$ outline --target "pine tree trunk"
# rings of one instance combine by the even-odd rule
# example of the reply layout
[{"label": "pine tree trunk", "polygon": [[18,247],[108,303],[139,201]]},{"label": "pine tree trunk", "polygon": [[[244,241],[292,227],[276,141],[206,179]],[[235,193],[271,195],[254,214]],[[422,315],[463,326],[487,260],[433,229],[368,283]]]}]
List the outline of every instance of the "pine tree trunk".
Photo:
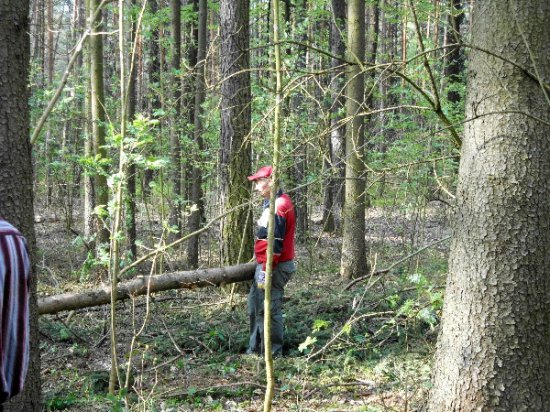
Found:
[{"label": "pine tree trunk", "polygon": [[[460,82],[460,77],[464,70],[464,58],[461,46],[456,46],[451,48],[446,56],[446,63],[444,70],[444,77],[447,81],[449,87]],[[448,21],[451,32],[449,37],[450,37],[452,43],[457,43],[461,41],[460,27],[464,19],[464,13],[462,9],[462,0],[452,0]],[[447,93],[447,99],[452,103],[458,103],[461,99],[460,93],[452,87],[451,87]]]},{"label": "pine tree trunk", "polygon": [[[85,50],[85,77],[88,88],[85,99],[84,122],[84,130],[85,134],[84,147],[84,156],[91,159],[94,155],[92,129],[91,120],[92,116],[91,107],[91,82],[90,78],[91,68],[91,60],[89,43],[87,43]],[[93,213],[95,203],[94,178],[89,173],[84,173],[83,181],[84,183],[84,191],[83,198],[84,206],[83,219],[84,235],[87,240],[91,239],[95,231],[95,221]],[[86,9],[89,10],[89,0],[86,0]]]},{"label": "pine tree trunk", "polygon": [[[340,271],[342,278],[347,279],[364,275],[367,270],[365,234],[365,188],[364,147],[364,116],[360,114],[363,109],[362,104],[364,96],[364,74],[359,63],[348,66],[347,73],[346,104],[346,113],[351,119],[346,128],[346,140],[345,197],[343,213],[344,220],[341,265]],[[357,62],[363,62],[365,55],[365,3],[361,0],[349,0],[347,6],[348,27],[347,56],[348,61]]]},{"label": "pine tree trunk", "polygon": [[[296,129],[295,134],[294,147],[292,151],[293,162],[290,168],[292,195],[295,210],[296,220],[296,241],[300,243],[306,242],[309,234],[309,221],[307,203],[308,186],[304,185],[306,181],[307,153],[308,139],[304,134],[300,124]],[[317,114],[307,112],[312,108],[302,104],[304,100],[303,92],[299,89],[292,94],[292,98],[289,103],[281,107],[281,117],[284,118],[288,116],[288,112],[294,112],[298,116],[305,114],[312,118]],[[301,46],[295,51],[298,55],[295,68],[298,72],[306,70],[315,71],[315,60],[311,58],[312,54],[308,52],[307,47]],[[303,0],[296,3],[295,20],[303,24],[305,23],[308,5],[307,0]],[[313,23],[307,23],[308,30],[301,37],[300,42],[306,44],[313,31]],[[285,25],[282,27],[290,27],[291,23],[290,8],[288,2],[285,2]],[[315,82],[309,82],[308,87],[313,95],[320,89]],[[289,49],[286,53],[290,53]]]},{"label": "pine tree trunk", "polygon": [[[161,102],[158,90],[160,87],[161,64],[160,63],[161,59],[159,45],[160,36],[159,29],[156,27],[152,29],[150,41],[148,43],[148,64],[147,69],[149,81],[148,102],[149,102],[148,109],[149,116],[152,118],[156,116],[155,114],[161,107]],[[154,174],[152,169],[145,169],[143,179],[143,196],[146,201],[151,195],[150,184],[153,180]],[[150,13],[154,15],[158,12],[158,7],[157,0],[147,0]]]},{"label": "pine tree trunk", "polygon": [[[378,53],[378,47],[380,40],[380,13],[379,0],[375,0],[370,3],[366,12],[366,29],[367,33],[366,60],[371,64],[376,64]],[[365,107],[369,110],[374,109],[376,104],[375,99],[374,86],[377,80],[375,71],[371,70],[366,76],[365,82],[367,86],[365,101]],[[374,116],[369,116],[366,125],[371,135],[376,135],[376,124]],[[380,195],[382,195],[384,188],[384,178],[382,178],[380,184]],[[367,195],[366,204],[370,207],[371,199]],[[385,80],[380,79],[382,83]]]},{"label": "pine tree trunk", "polygon": [[[389,61],[388,54],[388,24],[385,9],[386,0],[379,0],[378,16],[379,24],[379,36],[380,40],[378,46],[377,64],[386,63]],[[383,76],[378,83],[378,93],[379,97],[377,101],[377,108],[380,112],[377,117],[378,129],[377,133],[381,136],[385,136],[386,113],[384,111],[386,105],[388,76]],[[386,152],[386,145],[383,140],[376,145],[375,149],[377,152],[384,153]],[[382,181],[379,191],[378,196],[383,197],[383,191],[384,181]]]},{"label": "pine tree trunk", "polygon": [[[474,48],[470,50],[469,79],[465,118],[474,120],[465,123],[449,268],[442,322],[433,371],[434,384],[429,401],[429,412],[476,411],[506,412],[513,411],[550,411],[550,353],[548,349],[550,340],[550,267],[547,260],[550,255],[550,117],[548,94],[540,85],[550,83],[550,24],[550,3],[545,0],[536,0],[529,2],[486,0],[475,5],[472,44],[504,57],[498,59]],[[540,82],[503,59],[516,63],[541,76]]]},{"label": "pine tree trunk", "polygon": [[171,0],[172,36],[172,58],[171,62],[172,78],[171,86],[173,114],[170,129],[170,179],[172,186],[172,200],[169,215],[169,224],[174,230],[169,237],[170,242],[182,236],[181,189],[181,170],[180,166],[181,160],[180,129],[181,103],[181,97],[180,78],[178,74],[180,70],[181,64],[181,0]]},{"label": "pine tree trunk", "polygon": [[[196,79],[196,73],[198,46],[198,19],[192,19],[184,29],[184,41],[186,45],[186,55],[188,67],[194,68],[184,75],[183,84],[183,95],[182,99],[184,103],[182,117],[186,119],[187,126],[187,134],[191,135],[194,124],[195,110],[194,110]],[[182,157],[182,179],[184,182],[182,190],[182,199],[190,199],[191,195],[193,168],[192,167],[193,160],[191,156],[193,152],[193,146],[192,139],[188,139],[188,143],[182,148],[182,153],[188,153],[188,155]],[[190,0],[188,4],[192,4],[193,12],[198,14],[199,0]]]},{"label": "pine tree trunk", "polygon": [[[91,72],[91,101],[92,123],[92,138],[94,151],[94,155],[100,159],[107,159],[108,155],[105,146],[106,142],[105,119],[106,121],[104,91],[103,68],[103,35],[101,34],[103,27],[101,23],[103,12],[99,12],[97,18],[92,25],[92,34],[89,40],[90,44]],[[109,192],[107,182],[107,176],[108,170],[104,167],[101,173],[96,174],[94,181],[95,206],[102,206],[106,212],[109,198]],[[108,248],[109,240],[109,232],[105,223],[99,217],[97,220],[97,235],[98,247],[103,248]],[[92,17],[100,2],[99,0],[90,0],[90,5],[89,16]]]},{"label": "pine tree trunk", "polygon": [[[88,40],[84,47],[84,78],[86,82],[87,88],[84,105],[84,157],[89,158],[94,156],[93,141],[91,122],[92,115],[91,114],[91,65],[90,44]],[[84,190],[83,197],[83,227],[84,235],[88,241],[94,235],[94,222],[93,211],[95,203],[94,178],[89,174],[84,172],[83,181]],[[86,14],[86,10],[90,11],[90,0],[85,0],[85,9],[84,14]],[[86,24],[87,18],[83,23]]]},{"label": "pine tree trunk", "polygon": [[[202,106],[205,100],[206,87],[205,82],[207,40],[206,36],[207,30],[207,7],[206,0],[199,0],[198,44],[197,53],[197,64],[195,68],[196,74],[194,112],[194,130],[195,152],[194,161],[192,167],[192,183],[190,200],[191,204],[196,205],[196,210],[191,213],[188,222],[188,232],[191,233],[199,229],[204,212],[203,196],[202,189],[202,175],[201,164],[203,147],[202,128],[202,120],[203,110]],[[197,268],[199,261],[199,244],[200,238],[198,235],[189,239],[187,251],[187,263],[190,268]]]},{"label": "pine tree trunk", "polygon": [[[0,2],[0,78],[0,135],[0,207],[0,215],[21,230],[27,239],[30,249],[32,262],[36,262],[36,252],[33,205],[33,179],[29,125],[29,90],[27,86],[29,67],[30,49],[28,16],[29,12],[29,0],[8,0]],[[30,287],[30,363],[23,392],[4,406],[6,411],[37,412],[41,410],[40,357],[36,295],[37,278],[35,270]]]},{"label": "pine tree trunk", "polygon": [[325,193],[323,207],[323,218],[324,230],[328,232],[339,231],[341,227],[341,219],[344,195],[345,158],[345,148],[344,139],[347,125],[341,123],[343,116],[342,112],[345,106],[345,73],[343,63],[337,56],[345,57],[345,35],[346,5],[344,0],[331,0],[333,16],[331,23],[330,41],[331,45],[331,54],[336,57],[331,58],[331,99],[332,103],[331,110],[331,133],[327,140],[330,163],[325,166],[332,171],[325,184]]},{"label": "pine tree trunk", "polygon": [[[53,15],[53,0],[46,0],[45,8],[46,10],[46,19],[45,32],[46,44],[45,63],[44,63],[46,78],[46,88],[53,88],[54,58],[54,38]],[[52,133],[53,121],[47,127],[46,133],[44,135],[44,144],[45,174],[46,203],[47,207],[51,206],[52,200],[52,189],[51,168],[50,166],[52,161],[51,156],[52,150]]]},{"label": "pine tree trunk", "polygon": [[[246,177],[251,174],[251,147],[249,134],[251,129],[251,93],[249,45],[249,0],[222,0],[220,5],[221,55],[221,131],[220,174],[223,209],[227,211],[249,200],[251,184]],[[252,218],[250,208],[240,208],[223,220],[221,228],[222,236],[222,261],[224,265],[241,263],[250,260],[253,248]]]},{"label": "pine tree trunk", "polygon": [[[42,68],[44,51],[44,32],[43,28],[44,24],[44,13],[43,0],[31,0],[31,25],[30,29],[31,41],[31,61],[38,66]],[[36,87],[40,87],[44,84],[38,78]],[[38,70],[43,74],[43,70]]]},{"label": "pine tree trunk", "polygon": [[[137,238],[136,217],[136,168],[134,163],[130,162],[128,169],[127,187],[126,208],[126,223],[129,247],[133,258],[135,259],[137,255],[137,247],[136,242]],[[138,55],[130,56],[130,60],[128,66],[129,73],[127,118],[130,124],[134,121],[137,103],[137,73]],[[132,21],[130,40],[130,47],[134,50],[134,43],[138,41],[136,37],[137,29],[137,21]],[[132,7],[136,7],[136,0],[132,0]],[[135,48],[136,52],[137,55],[137,48]]]}]

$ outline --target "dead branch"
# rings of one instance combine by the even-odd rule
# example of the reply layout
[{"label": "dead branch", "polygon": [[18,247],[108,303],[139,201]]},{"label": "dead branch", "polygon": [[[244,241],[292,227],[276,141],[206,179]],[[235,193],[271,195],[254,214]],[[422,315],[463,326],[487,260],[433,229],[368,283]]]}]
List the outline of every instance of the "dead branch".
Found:
[{"label": "dead branch", "polygon": [[[117,300],[122,300],[150,293],[176,289],[191,289],[208,286],[215,286],[251,280],[255,269],[255,263],[247,263],[228,267],[169,273],[153,276],[141,276],[135,279],[121,283],[117,287]],[[111,295],[111,286],[104,286],[85,291],[73,293],[67,293],[39,298],[38,303],[39,314],[51,314],[66,310],[72,310],[102,305],[110,303]]]},{"label": "dead branch", "polygon": [[384,274],[389,272],[399,265],[410,259],[423,251],[430,248],[451,238],[450,235],[441,239],[419,249],[396,262],[387,268],[379,270],[375,272],[371,275],[371,274],[357,278],[352,281],[345,286],[343,290],[347,290],[356,284],[368,278],[372,277],[372,275],[379,275]]},{"label": "dead branch", "polygon": [[256,382],[246,381],[242,381],[244,382],[239,382],[223,384],[215,385],[207,387],[190,390],[175,392],[171,392],[168,394],[172,397],[183,397],[198,393],[214,391],[228,388],[248,386],[257,388],[263,390],[267,387]]}]

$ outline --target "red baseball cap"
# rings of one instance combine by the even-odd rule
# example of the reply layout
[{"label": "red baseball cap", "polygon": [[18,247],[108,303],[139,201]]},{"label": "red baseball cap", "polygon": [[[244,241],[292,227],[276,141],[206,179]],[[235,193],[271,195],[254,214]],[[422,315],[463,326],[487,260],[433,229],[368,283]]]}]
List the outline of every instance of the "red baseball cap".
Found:
[{"label": "red baseball cap", "polygon": [[271,176],[273,170],[272,166],[264,166],[259,169],[256,173],[250,176],[248,176],[248,180],[251,181],[257,180],[263,178],[267,178]]}]

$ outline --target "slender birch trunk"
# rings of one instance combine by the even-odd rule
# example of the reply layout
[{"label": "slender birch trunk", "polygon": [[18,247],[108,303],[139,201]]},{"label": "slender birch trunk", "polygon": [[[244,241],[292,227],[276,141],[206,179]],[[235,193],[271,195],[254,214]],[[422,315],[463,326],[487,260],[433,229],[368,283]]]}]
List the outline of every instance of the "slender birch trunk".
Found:
[{"label": "slender birch trunk", "polygon": [[268,234],[268,250],[266,266],[265,299],[264,297],[264,352],[266,367],[266,373],[267,387],[264,400],[264,412],[271,411],[275,383],[271,336],[271,303],[273,260],[274,233],[276,204],[276,194],[279,186],[281,138],[281,112],[283,101],[282,67],[280,46],[279,42],[280,38],[280,15],[279,0],[273,0],[272,4],[273,12],[273,34],[276,82],[276,104],[274,112],[273,157],[273,185],[271,189],[269,213]]}]

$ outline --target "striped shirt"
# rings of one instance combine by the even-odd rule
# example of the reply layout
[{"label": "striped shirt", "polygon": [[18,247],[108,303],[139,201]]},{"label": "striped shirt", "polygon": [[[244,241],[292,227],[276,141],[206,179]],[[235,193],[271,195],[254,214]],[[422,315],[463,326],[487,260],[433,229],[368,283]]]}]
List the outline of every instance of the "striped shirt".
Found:
[{"label": "striped shirt", "polygon": [[0,403],[20,392],[23,388],[29,361],[29,286],[31,267],[26,241],[22,234],[5,220],[0,219],[0,324],[1,328],[0,341]]}]

